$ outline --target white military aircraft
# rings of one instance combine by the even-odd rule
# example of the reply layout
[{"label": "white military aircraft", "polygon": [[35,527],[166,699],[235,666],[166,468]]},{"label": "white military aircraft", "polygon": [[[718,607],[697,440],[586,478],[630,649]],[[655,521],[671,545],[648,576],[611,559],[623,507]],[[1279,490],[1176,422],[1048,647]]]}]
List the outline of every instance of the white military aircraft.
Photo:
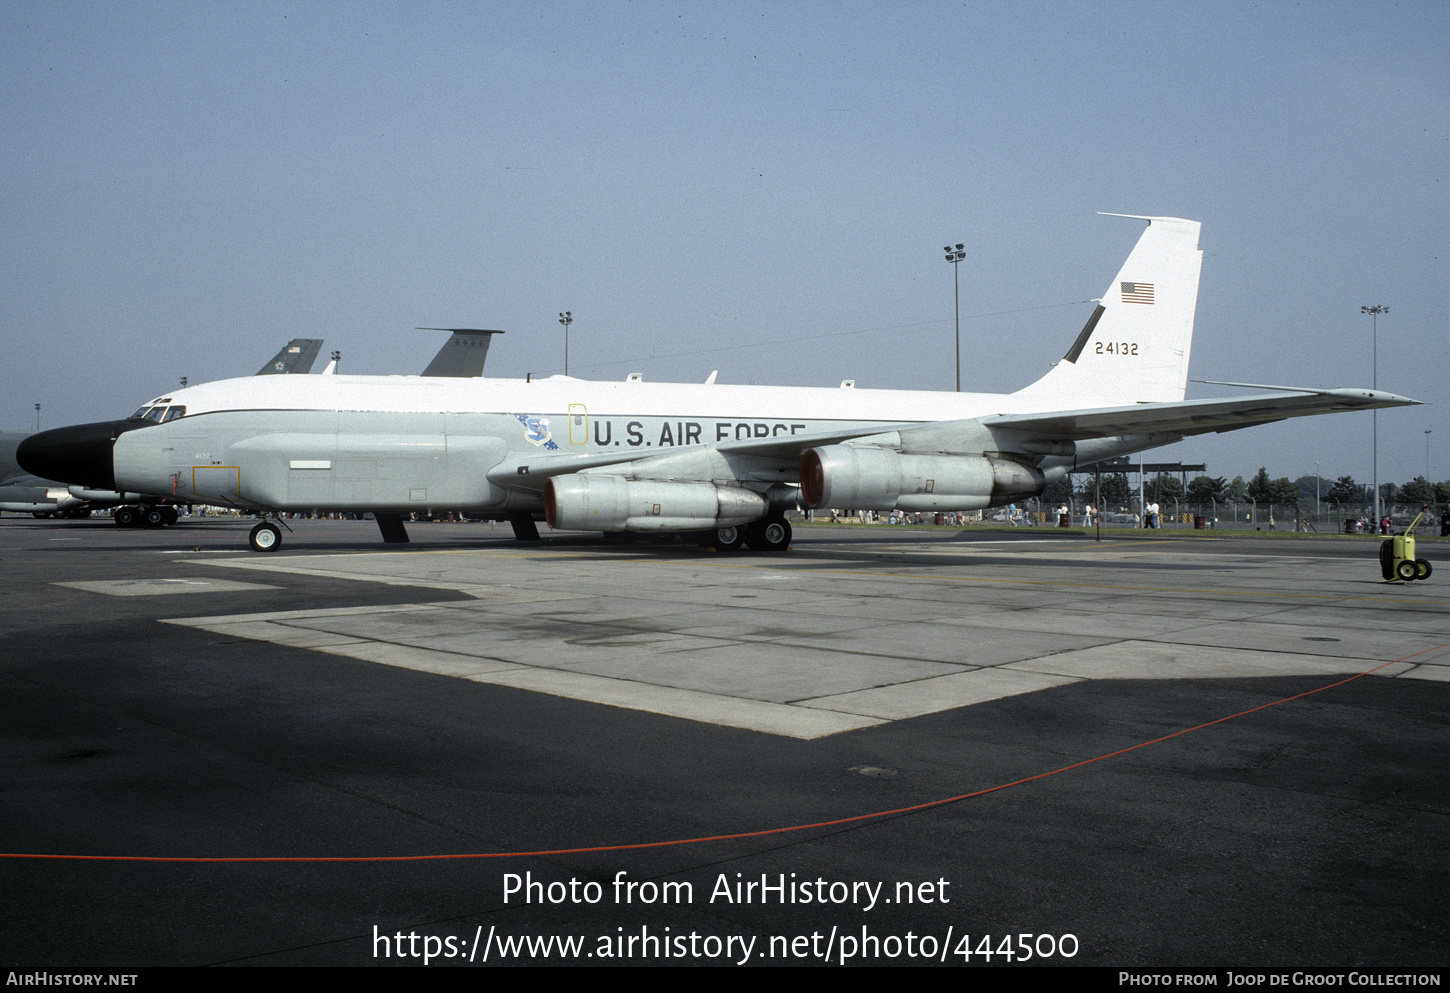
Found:
[{"label": "white military aircraft", "polygon": [[[715,547],[783,550],[791,539],[783,511],[797,506],[887,510],[971,510],[1021,501],[1080,464],[1169,444],[1189,435],[1225,431],[1298,416],[1417,403],[1379,390],[1263,387],[1277,392],[1230,399],[1184,400],[1201,259],[1197,221],[1118,214],[1149,222],[1143,235],[1061,362],[1031,386],[1007,395],[874,390],[587,381],[559,375],[535,381],[387,376],[286,376],[225,380],[173,392],[148,402],[132,419],[51,430],[22,442],[17,457],[29,472],[78,484],[159,494],[185,501],[226,505],[265,515],[291,510],[373,512],[388,542],[408,541],[401,515],[431,506],[508,518],[519,538],[537,538],[533,515],[541,510],[554,528],[614,532],[702,532]],[[251,531],[252,548],[269,552],[282,542],[278,525],[265,520]]]}]

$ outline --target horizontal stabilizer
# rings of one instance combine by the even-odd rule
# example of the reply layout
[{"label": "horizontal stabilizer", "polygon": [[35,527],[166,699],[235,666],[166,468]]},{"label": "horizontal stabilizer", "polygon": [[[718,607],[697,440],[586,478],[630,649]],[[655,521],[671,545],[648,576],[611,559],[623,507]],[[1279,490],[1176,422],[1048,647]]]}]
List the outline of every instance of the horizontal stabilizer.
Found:
[{"label": "horizontal stabilizer", "polygon": [[1193,380],[1193,382],[1209,385],[1221,385],[1244,388],[1273,390],[1285,392],[1315,394],[1334,392],[1316,388],[1249,383],[1222,381]]}]

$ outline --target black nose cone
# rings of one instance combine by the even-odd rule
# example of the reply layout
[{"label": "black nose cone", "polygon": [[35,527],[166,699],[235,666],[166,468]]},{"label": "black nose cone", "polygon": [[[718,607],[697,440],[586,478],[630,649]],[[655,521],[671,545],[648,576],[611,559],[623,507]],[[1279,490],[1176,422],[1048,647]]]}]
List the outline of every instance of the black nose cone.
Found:
[{"label": "black nose cone", "polygon": [[113,445],[116,438],[126,431],[150,425],[147,421],[114,421],[77,425],[44,431],[23,439],[16,450],[16,460],[25,471],[41,478],[100,489],[115,489]]}]

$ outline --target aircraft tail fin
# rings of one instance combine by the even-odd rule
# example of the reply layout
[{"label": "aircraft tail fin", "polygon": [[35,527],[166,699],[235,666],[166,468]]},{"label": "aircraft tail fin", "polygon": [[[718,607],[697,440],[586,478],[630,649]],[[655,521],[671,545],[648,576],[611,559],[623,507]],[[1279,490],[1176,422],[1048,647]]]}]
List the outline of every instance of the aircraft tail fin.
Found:
[{"label": "aircraft tail fin", "polygon": [[1176,218],[1130,216],[1150,222],[1117,276],[1063,359],[1046,375],[1017,394],[1059,400],[1065,408],[1184,400],[1202,255],[1198,247],[1199,222]]},{"label": "aircraft tail fin", "polygon": [[426,377],[478,377],[482,375],[487,353],[493,335],[504,333],[498,330],[423,328],[418,330],[436,330],[451,331],[451,336],[421,374]]},{"label": "aircraft tail fin", "polygon": [[288,374],[308,374],[324,341],[323,339],[300,339],[292,339],[278,354],[258,371],[255,375]]}]

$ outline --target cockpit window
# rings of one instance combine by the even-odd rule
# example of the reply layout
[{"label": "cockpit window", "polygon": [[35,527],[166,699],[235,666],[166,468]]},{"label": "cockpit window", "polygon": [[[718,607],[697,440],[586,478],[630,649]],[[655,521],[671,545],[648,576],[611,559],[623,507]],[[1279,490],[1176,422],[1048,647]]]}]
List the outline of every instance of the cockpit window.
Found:
[{"label": "cockpit window", "polygon": [[182,405],[166,406],[165,401],[154,402],[143,406],[130,416],[129,420],[145,420],[159,423],[186,416],[186,407]]}]

